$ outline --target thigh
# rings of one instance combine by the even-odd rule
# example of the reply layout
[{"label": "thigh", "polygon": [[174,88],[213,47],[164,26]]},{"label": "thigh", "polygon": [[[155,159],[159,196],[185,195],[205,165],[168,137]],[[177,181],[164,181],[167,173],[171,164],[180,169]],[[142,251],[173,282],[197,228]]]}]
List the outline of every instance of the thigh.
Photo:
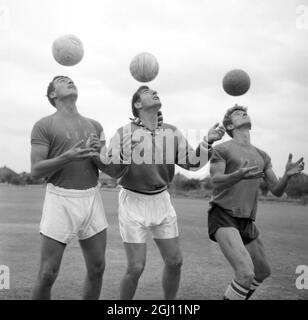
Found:
[{"label": "thigh", "polygon": [[249,253],[247,249],[246,249],[239,232],[236,228],[230,227],[226,227],[218,229],[215,235],[217,241],[224,255],[231,265],[233,269],[237,271],[242,268],[249,268],[253,270],[253,263]]},{"label": "thigh", "polygon": [[146,260],[146,252],[147,250],[146,243],[124,243],[124,246],[127,258],[128,266],[143,265],[144,267]]},{"label": "thigh", "polygon": [[65,248],[67,248],[65,244],[41,234],[41,266],[44,270],[49,269],[53,269],[51,270],[56,271],[59,269]]},{"label": "thigh", "polygon": [[107,231],[106,229],[101,232],[90,238],[84,240],[80,240],[79,242],[85,259],[87,268],[99,265],[105,262],[105,254],[107,238]]},{"label": "thigh", "polygon": [[247,249],[252,259],[256,276],[258,276],[258,274],[262,274],[268,272],[269,272],[270,268],[266,258],[265,249],[260,237],[258,237],[258,238],[246,245],[246,249]]},{"label": "thigh", "polygon": [[171,262],[177,261],[175,262],[181,262],[182,258],[181,252],[180,248],[179,237],[174,237],[176,238],[166,239],[155,239],[155,241],[159,249],[163,259],[166,263]]}]

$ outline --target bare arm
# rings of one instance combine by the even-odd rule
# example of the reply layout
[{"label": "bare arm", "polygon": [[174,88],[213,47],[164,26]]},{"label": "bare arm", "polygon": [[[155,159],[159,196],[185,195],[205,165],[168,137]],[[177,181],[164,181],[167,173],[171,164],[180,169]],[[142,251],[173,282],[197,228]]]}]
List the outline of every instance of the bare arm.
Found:
[{"label": "bare arm", "polygon": [[[187,170],[195,171],[200,169],[205,166],[208,162],[212,155],[212,144],[216,141],[221,140],[225,133],[225,129],[221,125],[219,128],[219,123],[216,123],[209,131],[207,137],[204,137],[203,141],[199,145],[196,150],[190,147],[190,146],[186,140],[181,134],[180,138],[183,140],[178,144],[184,145],[185,149],[185,156],[181,159],[177,161],[178,165]],[[183,159],[185,160],[183,164]]]},{"label": "bare arm", "polygon": [[68,163],[72,161],[81,160],[88,158],[93,156],[95,149],[90,148],[82,149],[80,147],[83,142],[83,140],[76,144],[70,149],[59,156],[51,159],[47,159],[49,150],[49,149],[46,145],[33,144],[31,150],[31,175],[35,178],[42,178],[50,175],[56,172],[64,167]]},{"label": "bare arm", "polygon": [[211,163],[210,170],[210,174],[212,179],[212,183],[215,188],[220,189],[226,189],[231,187],[242,180],[253,179],[259,179],[264,176],[263,171],[256,171],[259,167],[247,167],[249,161],[245,161],[241,168],[230,174],[225,174],[225,168],[226,166],[224,161],[217,162]]},{"label": "bare arm", "polygon": [[265,177],[264,179],[268,186],[272,194],[278,197],[282,196],[287,186],[289,181],[292,176],[300,174],[301,171],[304,170],[304,165],[303,158],[299,159],[296,163],[292,163],[292,154],[290,154],[286,165],[286,169],[282,179],[278,180],[272,168],[268,168],[265,172]]}]

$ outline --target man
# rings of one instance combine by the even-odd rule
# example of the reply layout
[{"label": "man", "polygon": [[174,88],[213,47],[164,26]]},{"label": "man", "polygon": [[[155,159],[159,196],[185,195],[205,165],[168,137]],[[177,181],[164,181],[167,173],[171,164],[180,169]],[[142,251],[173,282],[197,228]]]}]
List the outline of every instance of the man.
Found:
[{"label": "man", "polygon": [[283,177],[279,182],[273,171],[270,157],[263,151],[252,145],[250,141],[251,120],[247,113],[247,108],[237,105],[229,109],[225,115],[223,122],[227,132],[232,139],[218,145],[214,148],[211,160],[210,172],[214,188],[208,215],[208,226],[210,239],[218,242],[222,252],[233,268],[235,277],[224,294],[224,299],[231,300],[241,300],[248,299],[261,284],[270,274],[270,268],[265,255],[264,247],[260,238],[258,230],[254,222],[256,218],[258,194],[261,178],[265,180],[271,192],[276,196],[282,196],[291,177],[300,173],[304,168],[303,157],[293,164],[291,154],[290,154]]},{"label": "man", "polygon": [[[176,164],[188,170],[194,168],[200,168],[206,164],[211,153],[211,146],[214,141],[221,139],[224,134],[224,129],[217,124],[209,130],[208,135],[199,146],[196,151],[191,148],[182,134],[176,127],[163,122],[159,112],[161,108],[161,102],[156,92],[145,86],[141,86],[132,98],[132,110],[135,117],[131,123],[119,129],[111,141],[109,148],[109,162],[112,157],[114,164],[116,159],[112,154],[114,148],[116,155],[121,148],[122,165],[126,165],[126,170],[121,173],[119,183],[122,187],[119,196],[119,219],[120,231],[127,257],[127,269],[120,286],[120,299],[128,300],[133,298],[141,275],[144,269],[146,261],[146,242],[147,230],[150,230],[159,249],[165,264],[162,280],[165,299],[174,299],[179,287],[182,259],[179,243],[179,237],[176,213],[171,203],[169,194],[167,190],[173,178]],[[132,145],[131,149],[126,142],[132,140]]]},{"label": "man", "polygon": [[76,105],[78,94],[77,88],[69,77],[59,76],[53,79],[48,88],[47,95],[49,102],[57,109],[55,113],[38,121],[33,128],[31,138],[31,171],[33,176],[37,178],[47,177],[47,186],[40,229],[41,237],[41,258],[38,276],[33,293],[33,299],[50,299],[52,287],[58,274],[63,254],[67,244],[77,235],[83,253],[87,270],[83,293],[83,299],[98,299],[100,295],[105,264],[106,230],[108,225],[106,219],[102,199],[98,187],[98,171],[95,161],[101,142],[98,138],[92,147],[85,147],[85,142],[89,140],[91,136],[100,137],[104,141],[103,128],[98,122],[84,117],[79,114]]}]

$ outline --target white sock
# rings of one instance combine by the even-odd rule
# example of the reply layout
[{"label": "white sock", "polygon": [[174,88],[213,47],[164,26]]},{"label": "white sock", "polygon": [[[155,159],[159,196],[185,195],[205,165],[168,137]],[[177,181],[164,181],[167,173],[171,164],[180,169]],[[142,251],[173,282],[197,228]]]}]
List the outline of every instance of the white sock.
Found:
[{"label": "white sock", "polygon": [[247,295],[249,291],[249,289],[245,288],[237,282],[234,279],[228,287],[224,295],[224,299],[229,300],[245,300]]}]

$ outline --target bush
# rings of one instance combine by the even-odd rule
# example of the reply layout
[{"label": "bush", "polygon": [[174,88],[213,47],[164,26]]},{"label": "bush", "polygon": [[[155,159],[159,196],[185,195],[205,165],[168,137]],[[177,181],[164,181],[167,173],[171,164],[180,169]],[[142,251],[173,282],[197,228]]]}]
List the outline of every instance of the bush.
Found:
[{"label": "bush", "polygon": [[14,176],[13,178],[12,176],[10,183],[14,185],[21,185],[22,183],[22,178],[19,176]]},{"label": "bush", "polygon": [[203,189],[207,190],[211,190],[213,189],[213,185],[210,177],[207,177],[203,179]]}]

